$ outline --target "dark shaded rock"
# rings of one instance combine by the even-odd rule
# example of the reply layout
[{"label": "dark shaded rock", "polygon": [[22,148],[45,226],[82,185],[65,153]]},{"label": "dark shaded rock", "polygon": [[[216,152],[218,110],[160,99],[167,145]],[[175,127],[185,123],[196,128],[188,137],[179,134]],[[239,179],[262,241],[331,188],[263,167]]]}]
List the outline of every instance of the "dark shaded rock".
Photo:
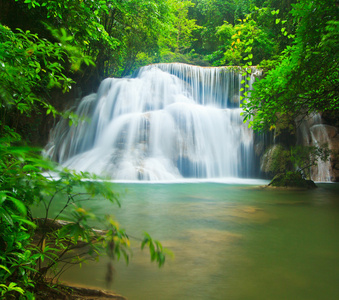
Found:
[{"label": "dark shaded rock", "polygon": [[260,143],[256,143],[254,146],[254,149],[257,156],[261,156],[264,152],[264,150],[265,146],[263,142],[258,142]]}]

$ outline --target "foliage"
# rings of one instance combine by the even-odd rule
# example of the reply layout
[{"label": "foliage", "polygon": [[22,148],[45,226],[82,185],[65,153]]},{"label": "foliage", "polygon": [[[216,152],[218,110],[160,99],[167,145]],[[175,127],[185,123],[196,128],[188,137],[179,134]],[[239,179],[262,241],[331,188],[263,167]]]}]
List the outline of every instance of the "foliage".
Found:
[{"label": "foliage", "polygon": [[[84,208],[82,203],[96,197],[100,197],[119,205],[119,201],[110,184],[86,173],[78,173],[62,170],[49,161],[41,157],[39,149],[27,147],[13,125],[14,118],[9,119],[7,115],[17,113],[16,118],[29,116],[31,112],[42,108],[46,109],[46,113],[56,115],[60,113],[47,101],[48,92],[55,86],[67,92],[73,80],[64,73],[78,70],[83,62],[88,65],[93,64],[92,59],[83,50],[78,48],[76,38],[71,37],[66,29],[51,30],[53,37],[57,42],[41,38],[38,34],[20,30],[14,31],[0,24],[0,98],[1,102],[0,139],[0,288],[1,299],[34,299],[34,295],[37,291],[37,282],[42,282],[54,271],[55,277],[59,276],[63,269],[57,268],[61,263],[79,264],[85,260],[88,254],[96,256],[105,248],[111,258],[118,259],[121,253],[128,260],[129,248],[129,237],[110,217],[101,217],[103,223],[106,218],[107,231],[101,234],[92,229],[91,221],[101,219]],[[60,193],[66,199],[66,203],[57,216],[50,221],[50,207]],[[31,209],[34,204],[45,206],[45,218],[41,221],[33,219]],[[51,5],[57,2],[25,1],[30,9]],[[60,228],[54,226],[58,218],[68,210],[69,222]],[[164,260],[162,250],[155,254],[151,251],[152,258],[162,265]],[[55,176],[47,177],[46,170],[54,171]],[[74,115],[63,115],[72,119]],[[60,9],[67,7],[60,4]],[[65,0],[65,4],[72,3]]]},{"label": "foliage", "polygon": [[22,144],[21,137],[7,125],[10,124],[15,129],[8,115],[15,114],[25,116],[42,107],[56,115],[57,111],[48,103],[44,97],[49,89],[55,86],[67,91],[72,80],[63,73],[65,69],[61,63],[67,61],[70,65],[78,60],[78,54],[75,49],[67,46],[68,37],[62,30],[60,43],[55,43],[42,39],[28,31],[19,30],[15,33],[8,28],[0,24],[0,90],[1,110],[0,133],[0,238],[0,276],[1,280],[0,289],[3,298],[16,298],[33,299],[32,291],[35,285],[33,279],[36,272],[37,260],[41,259],[46,254],[37,252],[32,244],[32,237],[36,226],[31,218],[29,206],[42,200],[50,182],[42,175],[42,170],[52,167],[50,163],[40,158],[39,150],[23,146],[19,147],[14,145]]},{"label": "foliage", "polygon": [[82,59],[88,63],[92,62],[86,56],[79,60],[78,55],[72,47],[72,53],[66,44],[69,37],[61,29],[60,40],[60,44],[53,43],[45,39],[41,39],[35,34],[33,34],[29,31],[24,32],[20,30],[16,33],[12,32],[10,28],[0,25],[0,99],[1,102],[2,124],[7,124],[6,117],[12,109],[16,109],[21,113],[29,114],[32,110],[36,109],[39,105],[47,109],[55,115],[58,112],[43,98],[48,92],[47,90],[53,87],[59,87],[65,92],[70,89],[73,80],[64,74],[65,70],[64,64],[65,60],[73,65],[80,65]]},{"label": "foliage", "polygon": [[[151,51],[146,51],[140,48],[138,48],[139,50],[130,61],[134,64],[134,68],[141,67],[145,65],[160,62],[173,62],[194,63],[200,60],[203,64],[203,59],[197,56],[191,47],[194,40],[192,34],[201,28],[197,25],[195,19],[188,19],[188,10],[195,5],[191,1],[185,0],[180,1],[166,0],[167,10],[166,26],[156,33],[157,39]],[[145,27],[142,33],[138,33],[138,37],[133,38],[131,46],[136,48],[135,43],[136,39],[142,37],[138,47],[147,41],[147,39],[141,35],[144,34],[150,29]],[[126,70],[121,74],[128,74]],[[149,46],[153,44],[148,42]],[[128,70],[132,70],[131,66]]]},{"label": "foliage", "polygon": [[[82,62],[89,64],[93,63],[89,57],[83,55],[75,48],[67,43],[71,39],[64,30],[53,30],[54,35],[59,38],[59,43],[53,42],[39,38],[37,34],[33,34],[29,31],[26,32],[19,30],[15,33],[8,28],[0,24],[0,115],[1,119],[0,130],[2,134],[4,125],[8,124],[14,129],[19,130],[19,126],[22,117],[28,117],[32,114],[39,114],[43,111],[54,116],[61,114],[49,103],[49,91],[53,88],[59,88],[64,92],[69,91],[74,81],[66,75],[66,64],[69,65],[69,70],[78,69]],[[71,113],[63,116],[74,120],[77,118]],[[28,132],[27,125],[20,129]]]},{"label": "foliage", "polygon": [[40,14],[40,20],[41,20],[53,27],[59,28],[63,28],[72,39],[68,43],[76,47],[82,52],[92,57],[97,61],[100,48],[114,49],[118,47],[119,41],[108,33],[101,21],[102,18],[110,13],[109,5],[114,5],[117,1],[73,1],[69,0],[57,1],[35,0],[15,0],[18,2],[24,2],[29,10],[33,10]]},{"label": "foliage", "polygon": [[305,177],[309,176],[308,172],[310,168],[317,165],[320,161],[324,161],[324,162],[328,160],[331,152],[328,147],[328,145],[321,145],[321,147],[317,146],[296,146],[291,148],[291,161],[296,169],[297,169],[303,173]]},{"label": "foliage", "polygon": [[310,178],[310,168],[317,165],[320,161],[327,161],[331,152],[328,148],[328,145],[314,146],[303,146],[299,145],[286,148],[281,145],[275,145],[267,150],[262,159],[262,169],[263,171],[272,175],[282,174],[286,174],[289,172],[297,172],[301,174],[303,178]]},{"label": "foliage", "polygon": [[250,101],[244,104],[245,120],[249,120],[255,130],[265,130],[276,126],[280,119],[284,118],[286,123],[293,124],[297,116],[301,116],[300,120],[316,111],[338,111],[339,101],[338,89],[339,85],[338,44],[338,9],[334,0],[328,1],[316,0],[318,1],[303,0],[294,5],[291,13],[296,24],[296,34],[289,37],[293,40],[293,46],[287,46],[279,58],[280,62],[276,67],[268,72],[265,78],[254,84],[254,90],[251,94]]},{"label": "foliage", "polygon": [[298,172],[288,172],[284,174],[279,173],[281,174],[276,175],[270,183],[269,186],[280,187],[288,187],[297,188],[310,189],[315,188],[317,187],[313,181],[309,180],[305,180],[301,172],[296,171]]},{"label": "foliage", "polygon": [[286,46],[291,45],[291,41],[288,37],[288,33],[293,34],[295,29],[295,25],[293,21],[293,17],[289,13],[292,8],[292,4],[296,3],[297,0],[282,1],[276,0],[268,0],[264,1],[255,1],[258,3],[255,3],[251,13],[252,17],[272,40],[274,41],[277,52],[277,54],[286,48]]},{"label": "foliage", "polygon": [[[3,297],[8,298],[21,294],[24,299],[31,299],[32,295],[37,292],[35,289],[37,282],[45,282],[46,277],[54,273],[54,277],[58,278],[63,271],[71,265],[78,264],[88,259],[88,255],[96,257],[105,249],[111,259],[119,259],[122,253],[128,263],[129,257],[129,238],[125,231],[119,228],[118,223],[108,216],[97,216],[84,208],[81,204],[95,198],[105,199],[119,205],[118,195],[113,192],[113,188],[110,182],[99,180],[96,176],[81,172],[79,173],[56,169],[51,162],[40,157],[39,150],[26,147],[12,146],[12,142],[19,139],[18,135],[8,129],[8,134],[1,140],[0,149],[0,239],[1,243],[0,252],[0,273],[1,279],[0,290]],[[156,241],[157,251],[150,247],[151,259],[158,262],[159,266],[163,265],[165,258],[165,252],[160,243]],[[59,213],[51,218],[51,205],[58,195],[67,200]],[[31,207],[34,203],[45,207],[45,215],[43,219],[32,219]],[[107,231],[98,231],[93,229],[91,224],[94,220],[103,224],[107,224]],[[67,212],[69,220],[62,226],[58,226],[57,220]],[[52,178],[41,172],[46,169],[51,170],[56,174]],[[60,269],[60,263],[65,264]]]},{"label": "foliage", "polygon": [[223,54],[230,49],[231,42],[230,38],[234,33],[227,38],[220,36],[220,28],[227,26],[232,27],[239,26],[239,20],[240,23],[250,15],[255,24],[256,31],[259,31],[255,47],[258,50],[253,53],[255,60],[259,61],[264,58],[267,59],[278,51],[283,49],[289,42],[287,38],[281,38],[280,33],[282,22],[277,25],[275,16],[270,12],[280,10],[280,19],[288,22],[284,26],[291,30],[291,23],[287,16],[292,4],[295,0],[286,1],[268,0],[230,0],[226,1],[218,0],[195,0],[196,6],[190,12],[190,18],[196,18],[197,24],[203,27],[194,33],[195,42],[192,44],[197,53],[207,55],[206,59],[217,66],[222,64]]},{"label": "foliage", "polygon": [[[2,296],[7,297],[17,293],[24,294],[27,289],[34,286],[30,273],[33,272],[36,258],[32,254],[29,246],[31,237],[31,232],[35,225],[29,218],[27,214],[27,206],[37,200],[39,186],[35,187],[30,183],[37,177],[33,175],[27,177],[27,173],[31,174],[33,169],[37,167],[35,151],[28,151],[24,148],[16,148],[11,146],[10,140],[18,140],[18,135],[8,129],[8,134],[1,139],[0,150],[0,188],[1,192],[0,221],[0,267],[1,284],[0,287]],[[28,165],[23,165],[26,159]]]},{"label": "foliage", "polygon": [[173,18],[174,32],[173,30],[174,35],[172,38],[172,42],[168,44],[173,48],[175,52],[179,52],[182,53],[190,48],[193,40],[192,36],[192,32],[203,27],[197,25],[195,19],[188,19],[188,14],[189,8],[194,7],[194,3],[191,1],[175,1],[171,0],[170,2],[173,10]]},{"label": "foliage", "polygon": [[[274,0],[263,1],[259,0],[182,0],[178,1],[170,0],[138,0],[125,1],[111,0],[95,1],[65,0],[61,1],[31,0],[14,0],[22,5],[26,5],[26,11],[33,14],[52,27],[64,27],[68,35],[73,37],[71,44],[77,46],[81,52],[92,57],[96,64],[96,68],[86,68],[82,76],[84,80],[96,73],[96,81],[108,76],[122,76],[130,74],[134,69],[145,64],[167,61],[191,61],[189,53],[193,52],[198,55],[207,55],[207,59],[215,65],[230,64],[238,64],[244,56],[238,51],[230,51],[231,37],[242,26],[246,27],[243,31],[242,42],[251,31],[255,38],[253,50],[254,64],[263,59],[270,59],[282,47],[289,43],[287,38],[280,34],[283,25],[288,31],[293,29],[287,15],[294,0],[284,3]],[[221,32],[227,25],[233,27],[234,33],[227,37]],[[280,10],[279,23],[271,12]],[[243,25],[243,20],[251,14],[252,20]],[[178,52],[183,55],[176,55]]]},{"label": "foliage", "polygon": [[[283,26],[288,31],[293,31],[293,24],[288,17],[288,13],[294,0],[283,2],[275,0],[182,0],[178,1],[170,0],[133,0],[129,1],[107,0],[98,1],[88,0],[65,0],[61,1],[31,0],[16,0],[22,7],[26,6],[27,15],[37,16],[42,21],[56,28],[65,28],[68,35],[73,37],[71,44],[77,46],[81,52],[92,57],[96,64],[96,68],[86,68],[82,76],[82,80],[89,80],[90,75],[98,80],[108,76],[122,76],[130,74],[137,67],[150,63],[175,60],[190,61],[189,53],[193,50],[197,55],[207,55],[207,60],[216,65],[241,62],[239,54],[230,51],[231,38],[223,38],[220,31],[225,24],[234,27],[234,31],[238,32],[242,22],[247,16],[252,15],[252,20],[246,25],[250,31],[255,31],[255,41],[253,50],[254,64],[263,59],[267,59],[290,43],[288,38],[280,33]],[[279,21],[271,12],[280,10]],[[47,33],[40,25],[35,23],[35,29],[40,27],[39,32]],[[183,55],[174,55],[178,52]],[[246,34],[241,37],[245,38]]]},{"label": "foliage", "polygon": [[[40,20],[55,28],[64,28],[69,36],[73,38],[69,43],[74,46],[85,55],[90,55],[95,62],[96,68],[85,68],[82,78],[87,80],[92,76],[96,80],[101,80],[105,77],[113,75],[128,75],[135,66],[138,54],[142,52],[153,57],[159,56],[159,42],[161,38],[169,36],[173,29],[173,21],[174,15],[173,2],[165,0],[133,0],[129,1],[111,0],[94,1],[90,0],[65,0],[61,1],[57,0],[50,1],[42,0],[16,0],[21,6],[26,5],[25,13],[29,14],[38,15]],[[49,33],[37,24],[34,28],[47,37]]]},{"label": "foliage", "polygon": [[274,145],[266,151],[262,158],[261,167],[263,172],[267,173],[275,175],[275,174],[284,173],[288,171],[288,170],[292,170],[292,164],[290,160],[291,156],[290,157],[290,152],[281,145]]},{"label": "foliage", "polygon": [[152,263],[154,261],[158,262],[158,265],[161,267],[165,262],[166,257],[165,254],[173,255],[172,254],[172,253],[166,249],[163,249],[163,248],[162,244],[158,241],[157,240],[153,240],[151,236],[147,233],[146,232],[143,240],[141,244],[141,250],[142,248],[143,250],[146,245],[150,248],[149,249]]},{"label": "foliage", "polygon": [[[123,2],[125,13],[121,14],[121,18],[118,22],[119,26],[113,28],[113,32],[121,42],[117,50],[119,51],[114,51],[112,58],[112,64],[108,61],[107,65],[109,66],[108,72],[123,76],[129,74],[139,63],[138,59],[142,53],[149,57],[152,63],[159,58],[160,52],[160,40],[170,35],[173,29],[173,25],[172,21],[173,15],[173,11],[168,1],[163,0],[145,1],[147,0],[137,1],[135,0]],[[119,65],[114,64],[119,61]]]},{"label": "foliage", "polygon": [[[186,62],[201,61],[202,54],[214,65],[243,65],[243,92],[247,87],[252,65],[260,63],[267,71],[265,78],[255,83],[251,94],[244,92],[244,117],[257,130],[294,130],[296,117],[300,120],[315,111],[338,112],[338,37],[339,27],[337,2],[333,0],[301,0],[297,1],[259,0],[179,0],[132,0],[128,1],[112,0],[19,0],[1,1],[2,7],[23,12],[29,21],[23,25],[20,18],[7,18],[5,13],[0,12],[0,184],[0,292],[2,298],[33,299],[37,281],[43,281],[49,273],[57,277],[65,270],[56,267],[63,263],[82,263],[90,254],[96,257],[103,249],[111,259],[129,258],[129,236],[111,216],[99,216],[100,222],[107,224],[107,231],[100,233],[92,229],[92,222],[99,218],[81,204],[94,197],[102,197],[118,205],[119,201],[111,186],[86,173],[79,174],[57,168],[39,155],[40,150],[27,147],[16,132],[18,122],[36,112],[43,112],[56,116],[60,112],[48,101],[51,89],[58,88],[63,92],[68,92],[75,80],[75,70],[84,85],[89,80],[100,80],[104,77],[128,75],[136,68],[150,63],[179,61]],[[328,156],[327,148],[280,147],[274,156],[270,172],[287,174],[288,182],[307,176],[307,170],[320,159],[325,160]],[[149,247],[152,261],[164,265],[166,250],[146,233],[140,247]],[[51,217],[50,209],[58,194],[67,200],[59,215]],[[41,220],[33,220],[31,213],[32,204],[39,204],[45,207],[45,217]],[[60,227],[55,227],[57,219],[67,211],[69,222]],[[58,176],[47,178],[43,170],[54,170]],[[67,113],[64,117],[76,121],[76,116]],[[109,265],[107,279],[111,278]]]},{"label": "foliage", "polygon": [[241,0],[231,0],[227,1],[219,0],[195,0],[191,2],[197,3],[194,9],[191,9],[190,18],[197,19],[197,24],[201,26],[200,30],[196,32],[195,37],[196,41],[193,45],[197,53],[208,55],[217,50],[220,45],[220,43],[216,34],[216,28],[222,25],[225,21],[231,24],[234,24],[234,22],[241,14],[243,10],[247,8],[246,6],[240,4]]},{"label": "foliage", "polygon": [[[214,65],[243,65],[246,61],[246,56],[253,62],[249,65],[257,64],[263,59],[272,57],[276,51],[274,42],[269,38],[268,34],[257,25],[256,21],[252,19],[251,15],[247,15],[245,19],[239,19],[238,23],[234,26],[226,22],[221,26],[217,27],[217,31],[216,33],[222,43],[220,49],[209,57],[213,62]],[[220,60],[215,60],[219,55]],[[224,53],[221,58],[220,53]]]}]

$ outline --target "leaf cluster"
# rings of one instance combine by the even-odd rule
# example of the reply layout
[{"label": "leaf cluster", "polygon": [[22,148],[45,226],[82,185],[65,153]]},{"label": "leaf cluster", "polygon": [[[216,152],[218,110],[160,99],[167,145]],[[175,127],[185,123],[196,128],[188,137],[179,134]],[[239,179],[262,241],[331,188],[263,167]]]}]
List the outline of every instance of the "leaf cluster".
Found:
[{"label": "leaf cluster", "polygon": [[268,72],[265,78],[254,84],[254,90],[251,94],[251,99],[244,107],[246,120],[251,120],[254,130],[266,130],[283,118],[291,124],[295,122],[296,116],[304,117],[318,111],[338,111],[339,103],[339,85],[338,76],[339,72],[338,57],[338,9],[333,1],[313,1],[303,0],[294,5],[291,13],[296,24],[296,33],[291,37],[293,44],[285,49],[280,56],[276,67]]},{"label": "leaf cluster", "polygon": [[[129,236],[111,216],[100,216],[86,209],[84,204],[88,201],[103,199],[120,206],[119,195],[115,193],[111,182],[103,180],[94,175],[82,172],[78,173],[64,169],[60,170],[58,166],[40,156],[40,150],[14,145],[20,137],[8,128],[7,134],[1,139],[0,151],[0,293],[5,299],[13,297],[20,299],[33,299],[33,295],[38,292],[36,288],[39,282],[45,283],[48,276],[52,276],[56,279],[71,266],[81,264],[92,258],[97,258],[105,251],[111,260],[119,259],[122,253],[127,263],[131,252]],[[166,251],[158,241],[154,242],[148,234],[149,241],[143,242],[142,247],[148,242],[156,246],[150,246],[151,261],[156,260],[160,266],[164,264]],[[39,219],[33,218],[32,211],[33,204],[44,207],[44,217]],[[64,203],[59,212],[53,215],[51,211],[54,202],[65,198]],[[94,222],[107,225],[105,230],[98,231],[92,228]],[[68,221],[60,223],[60,217]]]},{"label": "leaf cluster", "polygon": [[318,165],[318,163],[322,161],[324,162],[328,160],[331,153],[327,145],[315,146],[305,146],[299,145],[286,148],[281,145],[276,145],[267,150],[262,159],[262,165],[263,171],[272,175],[281,174],[286,174],[289,172],[297,172],[301,174],[303,178],[310,177],[310,168]]},{"label": "leaf cluster", "polygon": [[[25,146],[12,123],[12,115],[26,117],[43,107],[47,114],[58,115],[58,110],[48,102],[48,94],[52,88],[59,88],[65,92],[69,90],[73,81],[67,74],[78,70],[81,64],[92,65],[93,61],[88,55],[99,55],[94,46],[95,41],[107,39],[112,50],[116,45],[113,38],[106,36],[107,32],[99,33],[103,25],[101,17],[119,11],[124,13],[124,18],[134,18],[119,1],[27,1],[23,2],[30,9],[46,9],[47,18],[53,19],[52,25],[57,21],[63,24],[72,13],[70,9],[77,4],[93,16],[89,20],[93,26],[81,27],[88,33],[83,35],[91,48],[81,47],[79,43],[84,41],[78,35],[78,30],[71,27],[57,30],[49,25],[44,25],[50,30],[54,40],[41,38],[38,34],[18,29],[14,31],[0,24],[0,114],[0,263],[0,293],[2,298],[33,299],[37,289],[37,282],[45,282],[47,274],[53,274],[56,278],[69,266],[84,262],[89,256],[96,257],[105,250],[111,259],[119,259],[121,253],[128,262],[130,252],[128,236],[111,217],[97,216],[82,205],[86,202],[99,197],[119,205],[118,195],[114,191],[111,183],[84,172],[76,173],[60,168],[53,163],[41,157],[41,150]],[[155,6],[147,2],[128,1],[128,5],[139,5],[139,12],[146,14],[151,10],[154,14],[163,1],[158,1],[159,6]],[[43,220],[34,219],[32,213],[32,205],[44,206],[45,214]],[[51,216],[51,206],[60,197],[67,200],[56,216]],[[99,232],[93,229],[91,224],[95,221],[107,224],[107,231]],[[61,227],[56,227],[61,216],[69,221]],[[64,114],[63,117],[77,121],[75,114]],[[162,17],[156,20],[152,19],[144,18],[145,22],[158,22]],[[97,21],[101,26],[94,26]]]}]

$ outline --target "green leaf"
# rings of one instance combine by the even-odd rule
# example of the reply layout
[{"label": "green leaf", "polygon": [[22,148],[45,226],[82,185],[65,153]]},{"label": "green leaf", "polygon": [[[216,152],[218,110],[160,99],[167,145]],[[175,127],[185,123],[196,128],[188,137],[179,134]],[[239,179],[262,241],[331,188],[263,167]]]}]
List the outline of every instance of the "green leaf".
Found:
[{"label": "green leaf", "polygon": [[12,201],[12,202],[23,215],[26,215],[27,214],[27,210],[25,204],[24,206],[23,202],[13,197],[9,196],[8,195],[8,200]]},{"label": "green leaf", "polygon": [[3,269],[10,274],[11,274],[10,270],[6,267],[2,265],[0,265],[0,268]]},{"label": "green leaf", "polygon": [[149,237],[145,236],[145,237],[141,244],[141,249],[144,249],[144,247],[147,243],[151,242],[150,241]]},{"label": "green leaf", "polygon": [[0,191],[0,204],[2,204],[5,200],[6,202],[7,194],[6,196],[7,191]]},{"label": "green leaf", "polygon": [[22,217],[21,222],[22,222],[32,227],[33,228],[37,228],[37,225],[34,223],[26,219],[23,219]]},{"label": "green leaf", "polygon": [[18,292],[23,295],[24,294],[24,290],[22,288],[18,287],[16,283],[12,282],[11,282],[8,287],[8,291],[14,291]]},{"label": "green leaf", "polygon": [[6,222],[12,226],[14,225],[13,220],[12,218],[4,208],[0,207],[0,218],[4,218]]}]

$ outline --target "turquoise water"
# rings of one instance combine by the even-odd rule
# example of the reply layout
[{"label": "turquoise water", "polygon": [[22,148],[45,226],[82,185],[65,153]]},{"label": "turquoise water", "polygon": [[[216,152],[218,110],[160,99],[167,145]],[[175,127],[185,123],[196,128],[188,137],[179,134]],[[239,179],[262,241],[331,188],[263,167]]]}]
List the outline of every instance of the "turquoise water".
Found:
[{"label": "turquoise water", "polygon": [[[122,208],[104,205],[101,201],[91,202],[90,207],[97,213],[112,213],[131,236],[141,237],[145,230],[174,253],[174,257],[167,260],[165,266],[159,269],[156,265],[151,263],[147,251],[141,252],[139,242],[132,242],[133,254],[129,267],[122,261],[115,264],[114,283],[112,289],[132,300],[157,299],[161,300],[184,299],[228,299],[232,300],[263,299],[283,300],[288,299],[308,300],[317,299],[339,299],[339,184],[318,184],[319,188],[311,191],[292,191],[262,188],[256,185],[211,183],[157,184],[121,184],[116,187],[121,193]],[[105,288],[106,259],[102,258],[100,262],[73,269],[64,274],[63,280],[79,284]]]}]

